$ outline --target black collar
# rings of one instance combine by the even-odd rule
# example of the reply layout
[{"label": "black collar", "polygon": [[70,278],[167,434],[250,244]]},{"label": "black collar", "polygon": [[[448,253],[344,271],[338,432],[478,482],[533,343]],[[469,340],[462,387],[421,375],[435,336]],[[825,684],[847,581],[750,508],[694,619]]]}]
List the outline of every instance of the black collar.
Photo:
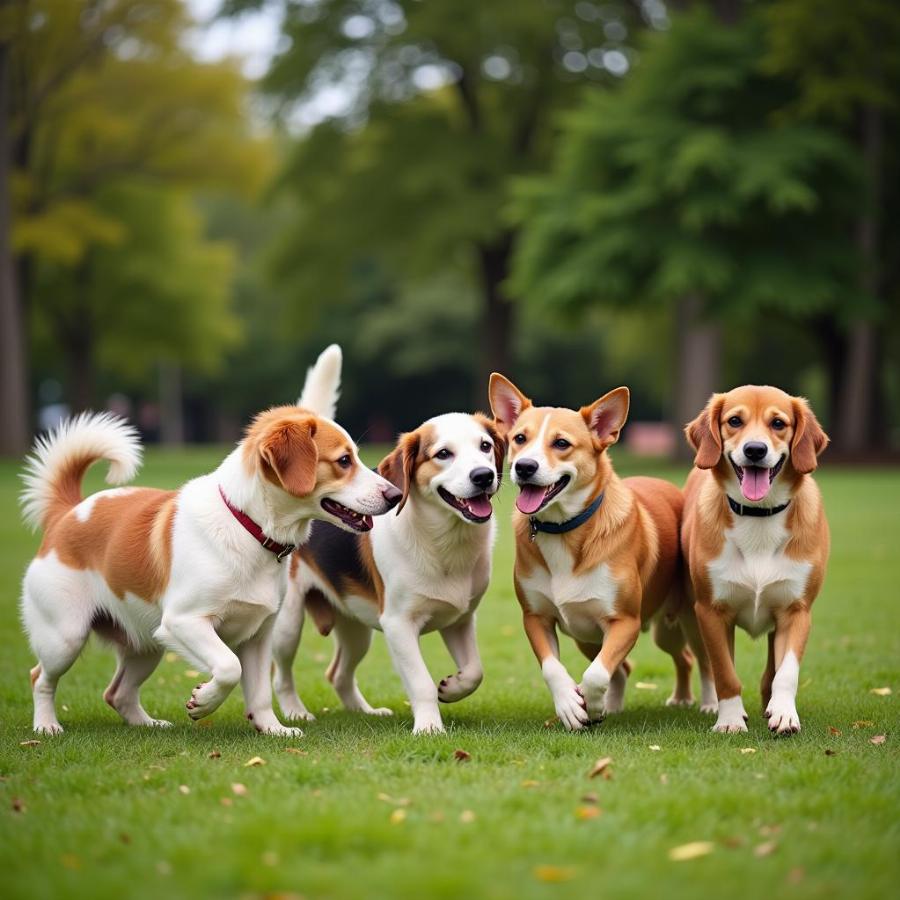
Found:
[{"label": "black collar", "polygon": [[550,522],[543,522],[534,517],[530,517],[530,539],[533,543],[538,532],[553,534],[561,534],[573,530],[588,521],[600,507],[604,498],[604,492],[601,492],[595,500],[583,511],[571,519],[560,523]]},{"label": "black collar", "polygon": [[736,514],[741,516],[758,517],[769,517],[777,514],[785,510],[790,503],[790,499],[787,503],[778,506],[769,508],[765,507],[756,507],[739,504],[726,494],[729,505],[732,511]]}]

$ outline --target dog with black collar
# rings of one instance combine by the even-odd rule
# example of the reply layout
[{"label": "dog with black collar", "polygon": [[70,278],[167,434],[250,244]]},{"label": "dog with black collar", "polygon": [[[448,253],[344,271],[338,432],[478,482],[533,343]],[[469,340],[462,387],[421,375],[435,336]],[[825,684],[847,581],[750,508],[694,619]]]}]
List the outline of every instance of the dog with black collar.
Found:
[{"label": "dog with black collar", "polygon": [[[625,687],[629,669],[627,658],[641,631],[652,623],[657,644],[672,656],[676,667],[676,686],[668,705],[688,705],[693,702],[690,677],[694,655],[700,663],[704,708],[714,701],[712,678],[690,605],[683,602],[683,578],[678,538],[682,509],[682,491],[665,480],[641,477],[618,479],[606,451],[616,442],[627,417],[630,396],[627,387],[617,388],[581,410],[537,406],[507,379],[495,372],[490,379],[490,402],[497,427],[508,439],[512,481],[520,488],[513,520],[516,538],[515,589],[523,611],[525,630],[552,696],[557,715],[567,730],[577,730],[623,708]],[[558,629],[571,637],[590,663],[577,683],[559,659]]]}]

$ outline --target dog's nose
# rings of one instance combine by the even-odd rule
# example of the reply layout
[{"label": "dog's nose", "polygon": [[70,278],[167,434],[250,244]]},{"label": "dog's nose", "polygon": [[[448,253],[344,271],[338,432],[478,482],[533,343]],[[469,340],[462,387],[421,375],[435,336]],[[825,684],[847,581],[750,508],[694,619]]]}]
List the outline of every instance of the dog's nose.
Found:
[{"label": "dog's nose", "polygon": [[470,471],[469,477],[471,482],[477,487],[483,490],[487,489],[493,485],[494,478],[494,474],[493,470],[487,467],[479,467]]},{"label": "dog's nose", "polygon": [[527,479],[533,476],[537,471],[539,467],[539,463],[535,460],[528,458],[524,458],[516,461],[514,465],[515,471],[518,477],[523,479]]},{"label": "dog's nose", "polygon": [[753,462],[758,462],[765,458],[768,452],[768,448],[766,444],[762,442],[746,442],[743,446],[743,452],[746,458]]},{"label": "dog's nose", "polygon": [[402,492],[393,485],[388,484],[382,491],[383,498],[388,504],[388,509],[392,508],[398,504],[402,497]]}]

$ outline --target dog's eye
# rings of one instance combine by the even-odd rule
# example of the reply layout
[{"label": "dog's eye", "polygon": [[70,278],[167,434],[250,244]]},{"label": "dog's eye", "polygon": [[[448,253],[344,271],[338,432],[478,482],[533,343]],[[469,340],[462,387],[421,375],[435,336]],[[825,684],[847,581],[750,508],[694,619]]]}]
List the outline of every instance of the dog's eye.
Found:
[{"label": "dog's eye", "polygon": [[337,460],[337,465],[343,469],[349,469],[352,464],[352,457],[348,454],[346,454]]},{"label": "dog's eye", "polygon": [[565,439],[561,438],[557,438],[553,443],[553,447],[560,450],[564,450],[570,447],[571,443]]},{"label": "dog's eye", "polygon": [[787,427],[785,422],[781,418],[776,418],[772,421],[771,426],[772,428],[779,431],[784,429]]},{"label": "dog's eye", "polygon": [[447,460],[453,456],[452,452],[448,448],[444,448],[435,453],[435,458],[442,460]]},{"label": "dog's eye", "polygon": [[515,435],[514,439],[513,439],[515,443],[520,445],[526,443],[526,436],[522,433],[518,433],[520,434]]},{"label": "dog's eye", "polygon": [[492,445],[488,440],[483,440],[480,445],[481,451],[487,453],[492,449]]},{"label": "dog's eye", "polygon": [[742,419],[738,416],[732,416],[727,420],[727,424],[733,428],[739,428],[742,424]]}]

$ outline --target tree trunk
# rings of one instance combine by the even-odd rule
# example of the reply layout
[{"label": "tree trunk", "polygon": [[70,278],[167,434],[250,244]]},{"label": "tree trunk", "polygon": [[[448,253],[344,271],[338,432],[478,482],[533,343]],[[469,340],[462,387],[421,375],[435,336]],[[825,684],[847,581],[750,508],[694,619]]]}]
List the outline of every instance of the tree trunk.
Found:
[{"label": "tree trunk", "polygon": [[30,437],[26,343],[23,307],[17,287],[11,244],[12,217],[9,190],[11,171],[9,123],[9,65],[10,49],[8,44],[0,44],[0,415],[2,419],[0,430],[0,455],[21,456],[27,449]]},{"label": "tree trunk", "polygon": [[512,234],[504,233],[491,245],[479,245],[478,252],[483,299],[484,303],[481,324],[481,343],[480,379],[476,387],[477,405],[484,406],[490,372],[497,371],[506,373],[510,371],[512,341],[514,325],[514,304],[503,294],[502,285],[508,275],[513,242]]},{"label": "tree trunk", "polygon": [[702,300],[695,294],[683,296],[676,304],[676,368],[674,402],[675,425],[679,432],[676,445],[678,458],[687,459],[691,457],[690,448],[681,436],[680,430],[701,411],[714,391],[724,389],[720,383],[721,373],[721,330],[718,324],[702,317]]},{"label": "tree trunk", "polygon": [[[836,449],[845,454],[856,455],[884,446],[885,435],[876,404],[881,394],[879,361],[881,357],[880,343],[881,337],[876,320],[869,318],[853,323],[849,337],[846,365],[843,375],[839,414],[834,428]],[[864,293],[882,305],[881,227],[882,223],[882,179],[884,140],[884,122],[881,110],[873,106],[865,106],[861,116],[862,147],[867,183],[866,209],[857,227],[857,242],[862,264],[861,286]]]}]

